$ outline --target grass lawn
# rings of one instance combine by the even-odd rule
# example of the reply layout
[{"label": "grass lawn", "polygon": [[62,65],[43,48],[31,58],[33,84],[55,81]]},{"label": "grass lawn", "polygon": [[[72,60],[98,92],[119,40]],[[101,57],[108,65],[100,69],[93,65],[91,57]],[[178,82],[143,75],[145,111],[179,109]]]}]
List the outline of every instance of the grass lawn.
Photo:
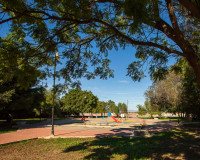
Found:
[{"label": "grass lawn", "polygon": [[[0,134],[5,133],[13,132],[17,131],[17,128],[13,128],[9,126],[8,125],[6,122],[6,120],[0,120]],[[21,122],[25,121],[27,124],[31,124],[41,122],[40,120],[40,118],[31,118],[27,119],[13,119],[13,124],[16,124],[17,122]],[[46,119],[42,118],[41,120],[43,121]]]},{"label": "grass lawn", "polygon": [[47,160],[56,159],[65,159],[69,160],[74,159],[74,160],[81,159],[93,159],[103,160],[114,159],[112,160],[120,159],[118,160],[127,159],[181,159],[196,160],[200,160],[200,129],[197,128],[193,129],[190,128],[190,130],[186,129],[177,129],[169,132],[165,132],[161,133],[157,136],[152,137],[148,138],[130,138],[118,137],[96,138],[88,138],[84,139],[70,138],[63,139],[61,138],[44,140],[46,139],[41,139],[25,141],[13,144],[5,145],[0,146],[0,159],[4,160],[19,159],[49,159]]},{"label": "grass lawn", "polygon": [[41,118],[41,121],[40,118],[29,118],[27,119],[15,119],[12,121],[17,122],[21,122],[25,121],[27,124],[31,124],[38,123],[42,121],[46,120],[46,118]]},{"label": "grass lawn", "polygon": [[5,127],[0,127],[0,134],[6,133],[13,132],[17,131],[17,128]]},{"label": "grass lawn", "polygon": [[[177,121],[182,122],[192,122],[186,119],[187,118],[183,118],[179,117],[181,118],[175,117],[162,117],[158,119],[162,120],[166,120],[166,121],[170,120],[174,122],[179,122]],[[152,119],[149,117],[138,117],[141,119]]]},{"label": "grass lawn", "polygon": [[192,122],[190,121],[185,118],[183,118],[179,117],[181,118],[175,117],[162,117],[161,120],[170,120],[175,122],[179,122],[177,121],[182,122]]},{"label": "grass lawn", "polygon": [[[23,122],[24,120],[27,124],[31,124],[36,123],[46,120],[46,118],[41,118],[41,121],[40,120],[40,118],[29,118],[25,119],[13,119],[13,121],[14,123],[19,122]],[[6,120],[0,120],[1,124],[2,123],[6,122]]]},{"label": "grass lawn", "polygon": [[[26,122],[27,124],[31,124],[38,123],[42,121],[46,120],[46,118],[41,118],[41,121],[40,118],[28,118],[26,119],[13,119],[13,121],[14,123],[19,122]],[[63,117],[59,118],[60,117],[53,119],[55,120],[65,120],[66,118],[65,117],[61,118]],[[0,123],[2,123],[6,122],[6,120],[0,120]]]}]

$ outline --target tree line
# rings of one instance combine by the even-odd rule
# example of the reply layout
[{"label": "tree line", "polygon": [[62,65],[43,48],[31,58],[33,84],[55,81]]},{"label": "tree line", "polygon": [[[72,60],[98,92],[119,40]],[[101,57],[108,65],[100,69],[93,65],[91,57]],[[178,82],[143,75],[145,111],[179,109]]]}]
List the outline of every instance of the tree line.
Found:
[{"label": "tree line", "polygon": [[[23,118],[38,117],[49,118],[51,117],[53,101],[53,89],[47,90],[42,86],[37,84],[36,80],[33,85],[29,86],[27,89],[23,89],[16,86],[13,86],[14,93],[10,94],[8,97],[2,96],[0,108],[0,112],[1,118],[5,119],[8,114],[12,114],[14,118]],[[84,116],[84,113],[101,113],[101,116],[107,116],[106,113],[110,112],[114,113],[118,116],[120,111],[127,113],[127,105],[124,103],[120,103],[119,102],[117,106],[114,101],[110,100],[107,102],[99,101],[98,97],[94,95],[91,91],[86,91],[79,89],[70,89],[64,96],[60,96],[60,92],[57,91],[55,95],[54,105],[55,111],[55,115],[58,117],[63,117],[72,115],[77,116]],[[8,84],[1,83],[1,88],[6,88]]]},{"label": "tree line", "polygon": [[171,113],[178,114],[179,117],[184,117],[189,118],[193,120],[200,120],[200,91],[197,84],[195,80],[195,76],[191,68],[183,58],[177,63],[171,67],[170,71],[166,76],[164,80],[154,82],[145,93],[146,100],[145,101],[144,105],[138,105],[138,110],[140,115],[144,115],[147,113],[152,117],[156,114],[160,116],[160,118],[163,113]]}]

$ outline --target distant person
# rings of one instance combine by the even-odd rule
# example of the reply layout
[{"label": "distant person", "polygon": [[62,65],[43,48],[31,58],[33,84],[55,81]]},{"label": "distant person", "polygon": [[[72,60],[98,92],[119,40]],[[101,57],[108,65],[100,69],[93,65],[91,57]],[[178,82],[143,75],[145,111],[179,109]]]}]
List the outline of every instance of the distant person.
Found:
[{"label": "distant person", "polygon": [[13,116],[9,113],[7,116],[7,121],[10,126],[12,125],[13,121]]},{"label": "distant person", "polygon": [[82,118],[81,121],[84,122],[85,120],[85,118]]}]

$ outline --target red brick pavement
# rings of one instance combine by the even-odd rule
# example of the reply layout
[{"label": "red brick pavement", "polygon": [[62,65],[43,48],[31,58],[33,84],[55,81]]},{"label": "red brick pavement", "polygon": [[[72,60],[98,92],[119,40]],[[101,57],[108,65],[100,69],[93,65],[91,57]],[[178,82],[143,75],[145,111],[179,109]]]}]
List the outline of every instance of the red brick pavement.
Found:
[{"label": "red brick pavement", "polygon": [[0,144],[3,144],[13,142],[25,140],[39,137],[48,136],[50,132],[50,129],[46,128],[33,128],[29,129],[25,129],[19,130],[16,132],[7,133],[3,134],[0,134]]},{"label": "red brick pavement", "polygon": [[[4,144],[14,142],[19,141],[36,138],[41,137],[46,137],[51,135],[51,129],[49,128],[32,128],[28,129],[21,129],[16,132],[7,133],[3,134],[0,134],[0,144]],[[55,129],[55,137],[87,137],[106,136],[121,136],[130,135],[133,133],[130,131],[116,131],[92,130],[61,130]]]},{"label": "red brick pavement", "polygon": [[[114,136],[129,136],[133,134],[133,130],[129,129],[129,130],[124,129],[120,129],[102,130],[94,130],[90,129],[86,130],[80,129],[75,129],[73,130],[69,128],[69,129],[62,130],[64,129],[55,129],[55,137],[87,137]],[[35,127],[37,128],[33,128],[21,129],[16,132],[7,133],[3,134],[0,134],[0,144],[4,144],[14,142],[19,141],[41,137],[46,137],[51,135],[51,128],[39,127]],[[167,123],[164,125],[160,125],[162,126],[157,125],[147,126],[147,130],[154,132],[160,132],[165,131],[171,129],[177,125],[177,123]]]}]

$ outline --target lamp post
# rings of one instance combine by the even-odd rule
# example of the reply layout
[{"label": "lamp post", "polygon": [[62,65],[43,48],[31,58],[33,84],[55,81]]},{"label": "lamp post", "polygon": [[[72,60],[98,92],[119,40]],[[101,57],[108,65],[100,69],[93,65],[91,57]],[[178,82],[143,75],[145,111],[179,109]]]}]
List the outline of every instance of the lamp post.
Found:
[{"label": "lamp post", "polygon": [[56,52],[55,55],[54,59],[55,57],[54,67],[53,82],[53,97],[52,112],[52,125],[51,136],[54,136],[54,109],[55,95],[56,94],[55,91],[55,81],[56,75],[55,77],[56,71],[56,63],[57,59],[59,61],[60,58],[58,52]]}]

